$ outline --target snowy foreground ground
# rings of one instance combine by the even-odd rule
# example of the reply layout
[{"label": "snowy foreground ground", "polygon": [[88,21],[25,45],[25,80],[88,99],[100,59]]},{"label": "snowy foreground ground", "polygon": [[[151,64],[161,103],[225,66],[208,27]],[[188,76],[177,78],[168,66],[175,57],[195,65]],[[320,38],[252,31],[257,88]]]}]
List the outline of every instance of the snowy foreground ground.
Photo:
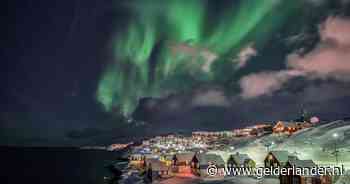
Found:
[{"label": "snowy foreground ground", "polygon": [[[154,183],[161,184],[256,184],[257,182],[257,180],[247,177],[236,177],[229,179],[221,180],[203,181],[205,180],[186,178],[179,178],[175,177],[170,179],[158,182],[154,182]],[[260,184],[279,184],[279,181],[276,179],[266,179]]]},{"label": "snowy foreground ground", "polygon": [[[152,183],[157,184],[279,184],[279,180],[277,179],[265,179],[260,182],[259,181],[249,177],[233,177],[228,179],[222,180],[205,180],[197,178],[189,178],[177,177],[173,177],[171,178],[159,181],[155,181]],[[124,180],[120,183],[127,184],[144,184],[144,183],[140,178],[136,179],[137,178],[132,179],[131,178]]]},{"label": "snowy foreground ground", "polygon": [[[257,166],[263,166],[263,161],[269,150],[285,150],[296,155],[299,159],[306,160],[310,159],[320,166],[344,166],[347,171],[346,175],[341,177],[335,184],[350,184],[350,122],[340,120],[303,130],[289,137],[285,136],[269,135],[249,140],[247,143],[239,145],[235,145],[235,151],[248,154],[251,158],[257,162]],[[253,184],[257,183],[262,184],[279,184],[278,179],[264,179],[260,182],[254,178],[246,177],[234,177],[223,180],[215,181],[206,180],[195,178],[190,178],[174,177],[169,179],[160,181],[156,181],[153,183],[166,184],[247,184]],[[134,183],[143,183],[139,177],[135,175],[130,175],[125,177],[121,183],[129,184]],[[220,154],[226,161],[229,156],[227,153],[218,151],[216,154]],[[338,150],[338,164],[336,161],[335,150]],[[270,145],[271,144],[267,149],[266,145]]]}]

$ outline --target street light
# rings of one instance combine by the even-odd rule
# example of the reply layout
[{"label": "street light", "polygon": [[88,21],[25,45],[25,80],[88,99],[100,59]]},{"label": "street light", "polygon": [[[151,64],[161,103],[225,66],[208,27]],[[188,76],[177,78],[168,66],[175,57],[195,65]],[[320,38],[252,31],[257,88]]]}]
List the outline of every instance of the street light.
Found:
[{"label": "street light", "polygon": [[334,147],[334,152],[336,159],[336,163],[338,166],[338,155],[337,144],[337,140],[339,136],[337,133],[333,133],[333,136],[335,140]]},{"label": "street light", "polygon": [[333,137],[336,139],[340,136],[336,133],[333,133]]}]

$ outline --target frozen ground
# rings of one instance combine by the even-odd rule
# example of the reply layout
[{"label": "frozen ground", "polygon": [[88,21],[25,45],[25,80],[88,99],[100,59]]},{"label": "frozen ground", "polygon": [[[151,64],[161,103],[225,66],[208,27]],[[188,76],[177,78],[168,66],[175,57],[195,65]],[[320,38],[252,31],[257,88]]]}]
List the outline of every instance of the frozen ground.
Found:
[{"label": "frozen ground", "polygon": [[[159,182],[155,182],[155,183],[164,184],[253,184],[258,183],[258,181],[252,178],[248,177],[235,177],[223,180],[205,180],[189,178],[180,178],[176,177],[174,178],[170,178],[170,179]],[[279,184],[279,180],[277,179],[266,179],[259,183],[260,184]]]},{"label": "frozen ground", "polygon": [[[342,121],[336,121],[318,126],[303,130],[289,137],[285,136],[270,135],[259,138],[253,141],[249,144],[243,147],[237,148],[237,152],[248,153],[253,159],[257,161],[259,165],[262,165],[266,154],[267,154],[268,150],[286,150],[294,154],[300,158],[298,159],[312,159],[316,164],[323,165],[330,165],[332,166],[337,165],[336,161],[335,150],[338,150],[338,165],[341,166],[342,164],[348,169],[350,169],[350,122]],[[269,143],[272,145],[268,147]]]}]

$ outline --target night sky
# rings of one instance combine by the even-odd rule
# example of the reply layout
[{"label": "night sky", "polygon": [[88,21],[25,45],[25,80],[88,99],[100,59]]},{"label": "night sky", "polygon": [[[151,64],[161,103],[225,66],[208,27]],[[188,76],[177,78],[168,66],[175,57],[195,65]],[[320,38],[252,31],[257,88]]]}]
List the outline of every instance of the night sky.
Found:
[{"label": "night sky", "polygon": [[68,146],[94,144],[107,144],[126,141],[136,137],[173,132],[189,132],[193,130],[219,130],[235,128],[263,121],[289,120],[298,118],[302,108],[324,120],[333,120],[350,116],[350,0],[266,0],[228,0],[202,1],[198,0],[144,1],[117,0],[111,1],[76,0],[72,1],[51,1],[37,0],[32,2],[9,1],[5,9],[2,45],[0,107],[0,144],[26,146]]}]

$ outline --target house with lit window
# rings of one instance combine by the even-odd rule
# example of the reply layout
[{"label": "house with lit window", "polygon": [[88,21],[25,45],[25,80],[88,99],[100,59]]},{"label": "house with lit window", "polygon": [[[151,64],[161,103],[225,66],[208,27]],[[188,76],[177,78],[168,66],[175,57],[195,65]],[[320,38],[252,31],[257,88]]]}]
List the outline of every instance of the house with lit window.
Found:
[{"label": "house with lit window", "polygon": [[173,162],[173,155],[168,154],[164,154],[160,156],[159,160],[166,164],[167,166],[171,166]]},{"label": "house with lit window", "polygon": [[[192,173],[198,176],[205,178],[205,177],[218,178],[222,178],[224,177],[224,173],[225,163],[223,159],[220,155],[204,153],[200,153],[202,154],[196,154],[193,158],[191,163],[191,167]],[[217,169],[217,174],[214,176],[209,176],[207,170],[210,165],[215,165],[215,166],[218,170]]]},{"label": "house with lit window", "polygon": [[251,168],[255,168],[256,164],[254,160],[252,160],[247,154],[243,154],[236,152],[238,153],[230,155],[227,161],[227,165],[230,167],[240,167]]},{"label": "house with lit window", "polygon": [[144,167],[145,158],[147,158],[144,155],[136,153],[137,154],[131,154],[129,157],[129,166],[133,168],[140,168]]},{"label": "house with lit window", "polygon": [[150,158],[145,160],[146,168],[146,175],[150,176],[153,178],[151,179],[165,178],[170,177],[171,171],[170,166],[167,166],[166,164],[159,160],[154,158]]},{"label": "house with lit window", "polygon": [[191,169],[191,162],[196,153],[192,152],[184,152],[182,153],[178,153],[174,155],[173,154],[172,163],[172,167],[174,172],[185,173],[190,171]]},{"label": "house with lit window", "polygon": [[257,136],[258,134],[258,133],[257,129],[250,127],[246,127],[248,128],[237,129],[233,130],[233,134],[237,137],[242,137]]},{"label": "house with lit window", "polygon": [[278,121],[274,127],[272,129],[274,134],[286,134],[290,135],[299,130],[303,128],[302,125],[302,123],[296,122],[279,121]]},{"label": "house with lit window", "polygon": [[291,159],[297,159],[297,157],[292,155],[292,154],[287,151],[270,151],[265,158],[264,163],[265,167],[267,168],[274,167],[272,168],[284,167],[290,158]]}]

